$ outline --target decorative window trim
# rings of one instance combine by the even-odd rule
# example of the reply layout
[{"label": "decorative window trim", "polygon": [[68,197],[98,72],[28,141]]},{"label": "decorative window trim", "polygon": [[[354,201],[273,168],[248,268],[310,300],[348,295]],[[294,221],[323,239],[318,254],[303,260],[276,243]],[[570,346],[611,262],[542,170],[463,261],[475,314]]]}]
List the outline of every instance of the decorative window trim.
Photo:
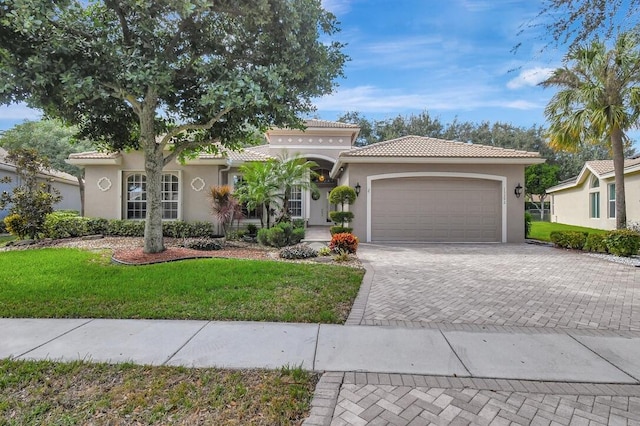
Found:
[{"label": "decorative window trim", "polygon": [[112,183],[110,179],[107,177],[101,177],[97,182],[97,186],[102,192],[106,192],[107,191],[112,187]]},{"label": "decorative window trim", "polygon": [[616,208],[615,203],[616,205],[615,183],[609,183],[607,186],[607,194],[608,216],[609,219],[616,219]]},{"label": "decorative window trim", "polygon": [[196,177],[191,181],[190,185],[193,190],[197,192],[199,192],[203,190],[205,186],[205,182],[202,178],[198,177]]}]

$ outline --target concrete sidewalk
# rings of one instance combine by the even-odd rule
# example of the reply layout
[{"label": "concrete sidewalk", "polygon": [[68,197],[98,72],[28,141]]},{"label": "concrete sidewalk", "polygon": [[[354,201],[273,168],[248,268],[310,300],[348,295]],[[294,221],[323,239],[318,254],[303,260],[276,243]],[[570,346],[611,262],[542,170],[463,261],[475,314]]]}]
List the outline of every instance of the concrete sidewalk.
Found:
[{"label": "concrete sidewalk", "polygon": [[318,371],[347,371],[483,378],[571,382],[640,384],[640,334],[622,334],[569,330],[560,332],[474,331],[280,323],[85,319],[0,319],[0,358],[63,360],[84,360],[100,362],[129,362],[154,365],[177,365],[191,367],[276,368],[287,365]]}]

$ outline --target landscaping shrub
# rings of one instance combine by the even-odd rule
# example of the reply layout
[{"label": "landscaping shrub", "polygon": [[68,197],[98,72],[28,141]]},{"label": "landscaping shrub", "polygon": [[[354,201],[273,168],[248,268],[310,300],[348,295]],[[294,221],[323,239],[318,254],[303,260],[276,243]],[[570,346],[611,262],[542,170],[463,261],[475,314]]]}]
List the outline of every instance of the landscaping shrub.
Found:
[{"label": "landscaping shrub", "polygon": [[109,225],[107,231],[108,236],[136,237],[144,237],[144,229],[145,223],[144,221],[122,220],[110,220]]},{"label": "landscaping shrub", "polygon": [[331,220],[336,223],[342,223],[340,224],[348,223],[352,221],[354,217],[354,213],[350,211],[331,211],[329,214]]},{"label": "landscaping shrub", "polygon": [[248,235],[253,236],[254,236],[257,234],[257,230],[258,230],[256,225],[249,223],[251,224],[247,224],[246,230],[247,230]]},{"label": "landscaping shrub", "polygon": [[5,217],[3,221],[7,231],[11,234],[16,236],[22,240],[27,234],[27,226],[26,219],[16,213],[15,214],[11,214]]},{"label": "landscaping shrub", "polygon": [[48,214],[45,218],[43,230],[45,237],[56,239],[85,236],[89,234],[86,218],[78,216],[78,214],[74,212],[69,212],[61,211]]},{"label": "landscaping shrub", "polygon": [[350,233],[338,233],[333,235],[330,243],[329,247],[332,251],[336,253],[340,253],[340,251],[344,251],[348,253],[356,253],[359,241],[357,237]]},{"label": "landscaping shrub", "polygon": [[606,234],[605,243],[609,253],[619,256],[623,256],[627,257],[638,254],[638,250],[640,249],[640,234],[631,230],[614,230]]},{"label": "landscaping shrub", "polygon": [[222,249],[222,244],[220,244],[219,240],[214,239],[210,238],[196,238],[194,239],[187,239],[180,245],[183,247],[198,250],[209,251],[218,250]]},{"label": "landscaping shrub", "polygon": [[287,245],[287,239],[285,231],[282,227],[276,226],[269,229],[267,236],[267,241],[268,245],[274,247],[278,248],[283,247]]},{"label": "landscaping shrub", "polygon": [[592,252],[603,253],[607,253],[608,251],[606,241],[606,234],[590,233],[587,238],[583,250]]},{"label": "landscaping shrub", "polygon": [[109,227],[109,220],[101,218],[86,218],[86,223],[88,235],[94,235],[99,234],[106,235]]},{"label": "landscaping shrub", "polygon": [[326,247],[321,247],[318,251],[318,255],[321,256],[328,256],[331,254],[331,250],[330,248],[325,246]]},{"label": "landscaping shrub", "polygon": [[531,230],[532,216],[529,212],[525,212],[524,215],[524,224],[525,238],[528,238]]},{"label": "landscaping shrub", "polygon": [[282,248],[279,252],[279,257],[287,259],[305,259],[319,256],[318,255],[318,252],[307,244],[302,243]]},{"label": "landscaping shrub", "polygon": [[281,222],[271,228],[265,228],[258,230],[257,239],[260,244],[271,246],[278,248],[297,244],[304,238],[305,234],[304,228],[294,228],[292,224],[288,222]]},{"label": "landscaping shrub", "polygon": [[196,237],[189,234],[190,228],[189,224],[183,221],[175,220],[177,221],[168,221],[162,222],[163,236],[173,238],[181,238]]},{"label": "landscaping shrub", "polygon": [[353,229],[352,227],[346,227],[338,225],[334,226],[331,226],[330,229],[331,236],[332,235],[343,233],[352,233]]},{"label": "landscaping shrub", "polygon": [[214,227],[213,223],[204,221],[195,221],[193,222],[187,222],[188,228],[186,237],[191,238],[201,238],[207,237],[211,238],[219,236],[216,231]]},{"label": "landscaping shrub", "polygon": [[550,240],[557,246],[563,248],[575,249],[582,250],[586,242],[587,237],[588,233],[584,232],[570,231],[555,231],[550,234]]}]

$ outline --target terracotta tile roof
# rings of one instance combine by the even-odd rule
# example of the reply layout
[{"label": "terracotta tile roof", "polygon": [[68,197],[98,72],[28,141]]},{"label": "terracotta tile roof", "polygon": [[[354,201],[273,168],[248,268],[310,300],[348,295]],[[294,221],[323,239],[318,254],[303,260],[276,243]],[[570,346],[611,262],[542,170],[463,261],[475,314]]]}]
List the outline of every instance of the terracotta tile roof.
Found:
[{"label": "terracotta tile roof", "polygon": [[[54,169],[50,169],[40,174],[43,175],[58,178],[64,180],[73,181],[71,182],[77,183],[77,178],[71,174]],[[12,164],[8,163],[5,159],[8,152],[4,149],[0,147],[0,162],[4,163],[8,165],[13,166]]]},{"label": "terracotta tile roof", "polygon": [[118,153],[120,152],[106,153],[95,151],[87,151],[89,152],[73,153],[69,155],[69,159],[110,159],[119,157],[122,154]]},{"label": "terracotta tile roof", "polygon": [[[599,175],[601,175],[614,172],[613,160],[595,160],[586,162],[586,165],[590,167],[593,171]],[[624,163],[624,167],[626,168],[640,164],[640,158],[635,158],[633,159],[625,159]]]},{"label": "terracotta tile roof", "polygon": [[340,157],[427,157],[460,158],[464,157],[473,158],[540,158],[539,153],[474,144],[417,136],[406,136],[400,138],[377,143],[341,153]]},{"label": "terracotta tile roof", "polygon": [[223,148],[221,148],[220,152],[216,154],[201,153],[198,158],[203,159],[221,159],[226,158],[233,161],[264,161],[272,157],[268,153],[269,145],[263,145],[261,146],[257,146],[246,148],[240,151],[234,151]]},{"label": "terracotta tile roof", "polygon": [[309,119],[305,120],[306,127],[325,128],[337,128],[354,129],[358,129],[359,127],[358,125],[347,123],[338,122],[330,121],[315,119]]}]

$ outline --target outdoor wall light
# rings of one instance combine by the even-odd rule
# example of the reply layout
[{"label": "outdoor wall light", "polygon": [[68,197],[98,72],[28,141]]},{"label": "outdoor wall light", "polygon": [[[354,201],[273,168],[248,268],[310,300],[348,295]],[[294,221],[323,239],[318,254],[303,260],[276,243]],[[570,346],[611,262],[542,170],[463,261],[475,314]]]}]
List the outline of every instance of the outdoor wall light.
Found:
[{"label": "outdoor wall light", "polygon": [[358,183],[356,183],[355,187],[354,187],[356,195],[357,196],[359,196],[361,190],[361,186],[358,181]]},{"label": "outdoor wall light", "polygon": [[520,183],[518,183],[514,190],[514,193],[518,199],[521,196],[523,188]]}]

